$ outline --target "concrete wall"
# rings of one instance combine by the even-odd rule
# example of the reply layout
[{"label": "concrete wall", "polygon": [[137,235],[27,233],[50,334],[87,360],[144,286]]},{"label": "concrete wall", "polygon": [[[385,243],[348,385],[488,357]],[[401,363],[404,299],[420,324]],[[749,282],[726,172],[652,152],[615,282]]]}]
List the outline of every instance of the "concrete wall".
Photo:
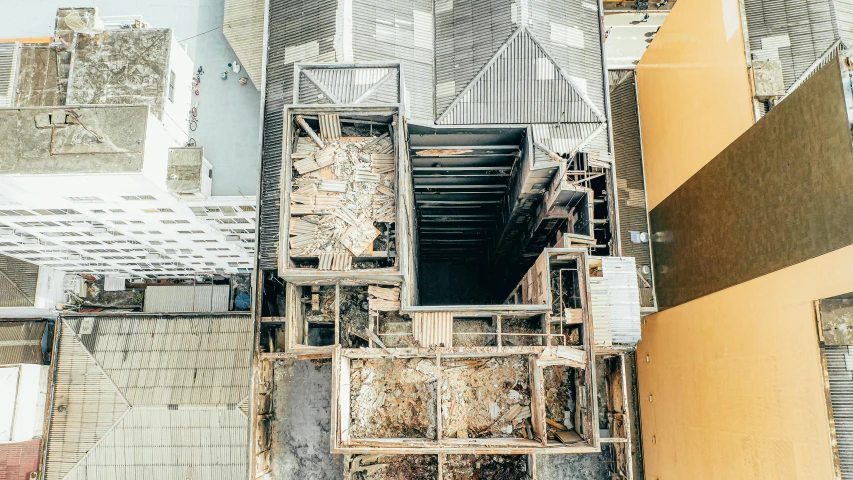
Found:
[{"label": "concrete wall", "polygon": [[653,208],[751,125],[754,121],[740,18],[737,0],[678,1],[636,68],[647,184],[648,208]]}]

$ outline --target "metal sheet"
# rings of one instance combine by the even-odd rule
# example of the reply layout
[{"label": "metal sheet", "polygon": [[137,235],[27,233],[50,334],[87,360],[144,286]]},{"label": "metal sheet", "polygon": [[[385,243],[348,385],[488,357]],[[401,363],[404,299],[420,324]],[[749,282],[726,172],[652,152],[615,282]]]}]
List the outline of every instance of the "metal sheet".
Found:
[{"label": "metal sheet", "polygon": [[46,321],[28,321],[18,322],[0,321],[0,365],[4,365],[24,363],[31,364],[43,364],[42,340],[46,326]]},{"label": "metal sheet", "polygon": [[649,241],[643,242],[633,242],[631,232],[644,232],[650,235],[645,189],[644,170],[634,70],[609,71],[612,124],[613,128],[616,184],[618,191],[618,210],[621,247],[623,255],[633,257],[638,267],[648,267],[650,272],[642,276],[647,284],[639,286],[645,291],[643,307],[655,307],[653,296],[651,245]]},{"label": "metal sheet", "polygon": [[249,395],[252,349],[252,320],[250,315],[204,315],[182,316],[132,315],[111,317],[94,317],[91,334],[80,333],[81,317],[63,317],[56,369],[56,388],[48,437],[46,478],[100,479],[105,478],[200,478],[223,479],[247,477],[248,421],[243,408]]},{"label": "metal sheet", "polygon": [[824,350],[827,363],[829,385],[832,409],[834,419],[835,435],[837,440],[838,456],[841,468],[842,478],[853,478],[853,372],[848,366],[853,358],[853,348],[845,346],[827,346]]},{"label": "metal sheet", "polygon": [[175,286],[150,286],[146,288],[144,299],[143,311],[150,313],[174,313],[197,312],[229,312],[230,290],[230,285],[177,285]]},{"label": "metal sheet", "polygon": [[542,47],[525,29],[512,36],[484,68],[439,117],[438,124],[472,124],[495,123],[499,124],[577,122],[600,123],[603,119],[599,109],[595,108],[579,89],[579,85],[567,76]]},{"label": "metal sheet", "polygon": [[39,267],[33,264],[0,254],[0,307],[33,307],[35,300],[35,296],[38,278]]},{"label": "metal sheet", "polygon": [[263,142],[261,174],[261,188],[258,256],[260,269],[275,269],[277,265],[280,223],[280,182],[282,155],[282,142],[284,127],[282,116],[284,105],[293,103],[293,64],[285,61],[286,48],[316,41],[318,45],[319,57],[299,59],[303,61],[332,62],[336,60],[334,46],[337,0],[322,0],[314,2],[292,2],[282,1],[270,2],[269,10],[266,81],[264,104]]}]

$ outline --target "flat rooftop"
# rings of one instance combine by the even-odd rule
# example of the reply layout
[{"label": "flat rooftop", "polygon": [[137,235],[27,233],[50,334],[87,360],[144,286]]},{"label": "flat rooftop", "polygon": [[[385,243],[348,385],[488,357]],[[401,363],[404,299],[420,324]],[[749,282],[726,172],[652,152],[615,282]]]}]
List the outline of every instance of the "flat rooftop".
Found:
[{"label": "flat rooftop", "polygon": [[169,61],[172,33],[170,29],[148,29],[109,30],[92,35],[77,34],[69,80],[67,104],[138,104],[143,103],[151,105],[151,112],[158,118],[162,117],[168,83]]},{"label": "flat rooftop", "polygon": [[142,171],[149,107],[145,105],[91,106],[79,107],[71,106],[0,109],[0,136],[3,140],[4,149],[0,149],[0,174],[20,174],[24,175],[59,174],[130,173]]}]

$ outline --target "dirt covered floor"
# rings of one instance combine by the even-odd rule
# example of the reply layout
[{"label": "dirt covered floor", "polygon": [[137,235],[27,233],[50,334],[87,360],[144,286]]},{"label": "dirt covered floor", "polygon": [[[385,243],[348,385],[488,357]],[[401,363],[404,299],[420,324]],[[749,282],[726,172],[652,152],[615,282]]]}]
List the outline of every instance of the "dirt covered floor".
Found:
[{"label": "dirt covered floor", "polygon": [[530,379],[527,355],[516,355],[504,357],[484,358],[443,359],[442,386],[442,398],[443,434],[445,438],[485,438],[508,437],[530,438],[532,432],[530,428]]},{"label": "dirt covered floor", "polygon": [[[492,324],[491,319],[473,318],[467,318],[465,319],[454,319],[453,326],[453,347],[460,347],[489,346],[496,346],[496,337],[493,333],[497,330]],[[483,332],[488,332],[493,334],[471,335],[471,333],[480,333]]]},{"label": "dirt covered floor", "polygon": [[345,480],[438,480],[438,455],[358,455],[347,458]]},{"label": "dirt covered floor", "polygon": [[[506,318],[502,320],[502,333],[507,334],[511,333],[530,334],[543,334],[544,331],[539,317],[532,317],[528,318]],[[503,338],[503,344],[507,346],[532,346],[543,345],[543,337],[529,336],[521,336],[505,335]]]},{"label": "dirt covered floor", "polygon": [[531,478],[527,470],[527,455],[446,455],[443,472],[443,480],[521,480]]},{"label": "dirt covered floor", "polygon": [[576,405],[576,395],[574,377],[574,369],[564,366],[544,367],[543,376],[543,382],[545,399],[547,430],[548,439],[556,441],[555,431],[570,431],[574,429]]},{"label": "dirt covered floor", "polygon": [[412,322],[410,317],[401,315],[397,312],[379,312],[378,327],[379,336],[387,347],[410,347],[417,346],[412,333]]},{"label": "dirt covered floor", "polygon": [[351,414],[350,435],[354,438],[436,438],[436,389],[437,367],[432,359],[423,358],[399,359],[384,358],[380,359],[355,359],[351,361]]}]

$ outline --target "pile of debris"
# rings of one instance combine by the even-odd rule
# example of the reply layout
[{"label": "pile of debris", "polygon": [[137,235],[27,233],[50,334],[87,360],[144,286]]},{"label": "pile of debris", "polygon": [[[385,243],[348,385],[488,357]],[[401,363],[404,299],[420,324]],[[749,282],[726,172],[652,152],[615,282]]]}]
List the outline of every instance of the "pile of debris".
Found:
[{"label": "pile of debris", "polygon": [[353,257],[374,257],[376,243],[386,250],[377,257],[386,258],[392,249],[392,225],[396,220],[394,146],[387,133],[376,137],[341,137],[338,115],[320,115],[321,138],[297,115],[297,121],[309,137],[297,137],[296,151],[291,154],[294,172],[290,200],[290,221],[289,228],[290,256],[318,258],[320,270],[346,271],[353,267]]},{"label": "pile of debris", "polygon": [[443,480],[519,480],[533,478],[529,475],[526,455],[446,455],[444,463]]},{"label": "pile of debris", "polygon": [[438,455],[357,455],[346,459],[346,464],[345,480],[434,480],[438,478]]},{"label": "pile of debris", "polygon": [[381,359],[352,359],[351,364],[351,411],[349,431],[353,438],[436,438],[436,384],[438,368],[433,360],[425,358],[395,359],[390,358]]},{"label": "pile of debris", "polygon": [[531,408],[528,358],[522,354],[504,357],[482,358],[446,359],[442,371],[442,403],[443,435],[447,438],[498,438],[503,437],[534,438],[531,421]]},{"label": "pile of debris", "polygon": [[583,440],[575,431],[575,425],[580,423],[580,419],[575,416],[580,413],[576,407],[576,390],[574,378],[574,369],[566,366],[553,366],[544,368],[543,375],[543,384],[546,419],[547,439],[569,444],[579,442]]}]

